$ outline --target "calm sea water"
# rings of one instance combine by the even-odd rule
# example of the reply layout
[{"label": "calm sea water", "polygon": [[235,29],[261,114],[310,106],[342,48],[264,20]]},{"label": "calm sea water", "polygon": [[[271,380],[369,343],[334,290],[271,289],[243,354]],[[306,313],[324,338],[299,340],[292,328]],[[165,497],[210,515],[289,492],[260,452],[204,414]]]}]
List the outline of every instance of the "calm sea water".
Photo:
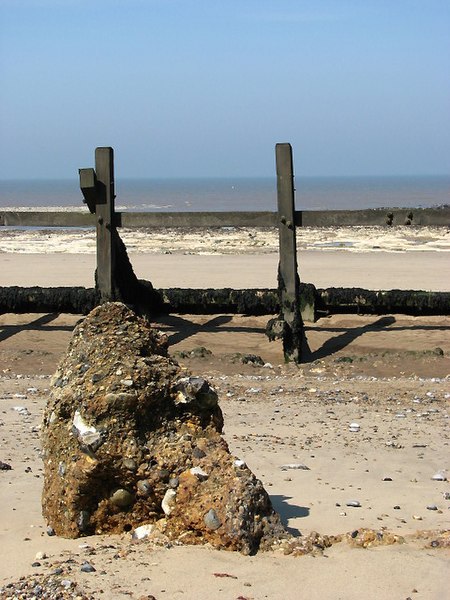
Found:
[{"label": "calm sea water", "polygon": [[[276,210],[276,178],[215,178],[211,179],[125,179],[116,181],[116,206],[121,209],[140,211],[239,211]],[[450,204],[450,176],[430,176],[426,177],[296,177],[296,208],[300,210],[373,208],[384,207],[429,207]],[[44,180],[26,181],[6,180],[0,181],[0,207],[66,207],[83,205],[82,197],[78,187],[78,180]]]}]

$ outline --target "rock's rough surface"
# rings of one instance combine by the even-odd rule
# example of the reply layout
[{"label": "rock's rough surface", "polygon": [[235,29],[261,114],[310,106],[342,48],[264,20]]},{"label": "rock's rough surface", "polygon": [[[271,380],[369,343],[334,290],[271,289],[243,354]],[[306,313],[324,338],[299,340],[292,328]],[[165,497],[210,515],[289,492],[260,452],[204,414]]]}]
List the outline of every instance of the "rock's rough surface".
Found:
[{"label": "rock's rough surface", "polygon": [[45,476],[42,504],[44,517],[59,536],[74,537],[98,533],[131,531],[140,526],[151,524],[169,539],[195,544],[208,542],[216,547],[250,553],[275,545],[288,537],[261,483],[244,464],[231,455],[221,433],[223,421],[215,390],[202,377],[192,377],[168,356],[164,338],[121,303],[107,303],[93,310],[75,329],[66,354],[62,360],[53,379],[51,395],[44,416],[43,437]]}]

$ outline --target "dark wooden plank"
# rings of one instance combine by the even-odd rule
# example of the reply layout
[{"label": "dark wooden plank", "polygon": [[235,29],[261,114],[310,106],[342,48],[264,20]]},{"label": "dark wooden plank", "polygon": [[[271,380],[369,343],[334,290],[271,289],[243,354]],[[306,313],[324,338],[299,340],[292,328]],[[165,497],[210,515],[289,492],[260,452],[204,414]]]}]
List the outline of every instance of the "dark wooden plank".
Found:
[{"label": "dark wooden plank", "polygon": [[84,197],[84,201],[87,205],[89,209],[90,213],[95,214],[96,210],[96,205],[98,192],[97,187],[97,180],[95,170],[91,168],[79,169],[80,188]]}]

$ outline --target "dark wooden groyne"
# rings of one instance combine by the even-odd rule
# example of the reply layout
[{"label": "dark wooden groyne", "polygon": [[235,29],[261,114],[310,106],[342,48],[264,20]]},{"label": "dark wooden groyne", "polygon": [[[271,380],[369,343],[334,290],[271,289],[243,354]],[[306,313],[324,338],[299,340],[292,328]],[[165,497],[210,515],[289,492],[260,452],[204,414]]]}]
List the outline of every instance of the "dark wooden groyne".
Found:
[{"label": "dark wooden groyne", "polygon": [[[159,313],[202,314],[230,313],[278,315],[269,337],[281,337],[286,360],[300,362],[304,336],[304,320],[313,321],[317,315],[347,312],[373,314],[401,313],[415,315],[450,314],[450,294],[437,292],[392,290],[388,291],[373,291],[356,288],[331,288],[319,290],[310,284],[301,283],[298,275],[296,230],[300,227],[379,226],[450,226],[450,206],[426,209],[391,208],[345,211],[296,211],[292,151],[290,144],[276,144],[277,194],[278,212],[216,212],[138,213],[116,212],[115,205],[113,148],[97,148],[95,152],[95,168],[80,169],[80,187],[89,212],[0,211],[0,226],[45,228],[50,227],[95,227],[97,244],[96,287],[91,289],[75,287],[41,288],[0,287],[0,312],[62,312],[86,314],[95,306],[106,301],[123,301],[142,314],[155,315]],[[225,289],[175,289],[154,290],[151,282],[137,279],[118,231],[120,227],[138,228],[277,227],[279,234],[278,289],[239,290]]]},{"label": "dark wooden groyne", "polygon": [[[450,292],[428,292],[413,290],[374,291],[358,288],[335,288],[317,289],[311,284],[300,284],[300,294],[302,299],[301,312],[304,320],[311,321],[316,317],[331,314],[364,314],[383,315],[393,313],[398,313],[416,316],[423,315],[450,315]],[[278,289],[258,289],[234,290],[229,288],[217,289],[201,289],[169,288],[152,290],[157,296],[159,308],[157,312],[165,314],[214,314],[277,315],[280,310]],[[0,288],[0,313],[42,313],[51,312],[81,314],[86,314],[102,302],[97,288],[71,287],[26,287],[10,286]]]}]

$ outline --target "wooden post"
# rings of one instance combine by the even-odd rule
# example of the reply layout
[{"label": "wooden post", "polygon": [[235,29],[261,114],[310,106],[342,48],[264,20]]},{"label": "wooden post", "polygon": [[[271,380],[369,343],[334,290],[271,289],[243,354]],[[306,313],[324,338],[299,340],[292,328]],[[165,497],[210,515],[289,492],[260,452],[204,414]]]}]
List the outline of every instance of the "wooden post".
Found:
[{"label": "wooden post", "polygon": [[95,149],[95,171],[97,183],[96,222],[97,236],[97,286],[100,292],[102,303],[116,299],[117,293],[115,286],[116,249],[115,242],[115,216],[114,201],[115,197],[114,186],[114,166],[113,149],[109,147],[100,147]]},{"label": "wooden post", "polygon": [[286,143],[276,144],[277,195],[278,199],[279,237],[279,247],[280,255],[278,275],[278,287],[280,298],[280,318],[284,321],[283,328],[283,348],[286,361],[293,360],[298,363],[301,361],[301,352],[304,333],[303,324],[300,311],[300,282],[297,270],[297,252],[296,241],[294,180],[291,144]]}]

